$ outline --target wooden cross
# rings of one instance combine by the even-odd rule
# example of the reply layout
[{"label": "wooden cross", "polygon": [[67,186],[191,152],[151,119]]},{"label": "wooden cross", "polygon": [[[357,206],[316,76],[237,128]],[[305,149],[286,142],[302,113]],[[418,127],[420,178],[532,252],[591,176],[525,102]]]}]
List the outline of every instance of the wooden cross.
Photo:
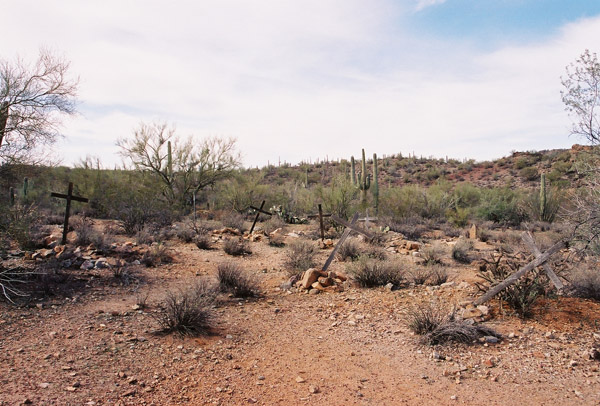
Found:
[{"label": "wooden cross", "polygon": [[267,215],[272,216],[272,213],[263,210],[263,208],[265,204],[265,200],[263,200],[259,208],[256,207],[251,205],[250,208],[251,208],[257,211],[256,216],[253,223],[249,233],[252,234],[253,231],[261,213]]},{"label": "wooden cross", "polygon": [[367,231],[355,225],[355,222],[349,223],[346,221],[334,215],[330,216],[334,221],[343,225],[347,228],[358,233],[363,235],[368,238],[371,239],[373,238],[373,235]]},{"label": "wooden cross", "polygon": [[[559,293],[562,293],[564,286],[562,282],[553,270],[551,266],[547,263],[543,263],[542,266],[550,280],[556,288]],[[537,258],[543,254],[541,252],[536,245],[532,235],[528,232],[524,232],[521,237],[530,250],[534,255]]]},{"label": "wooden cross", "polygon": [[62,239],[61,243],[62,245],[66,244],[66,240],[68,229],[68,225],[70,213],[71,202],[72,200],[87,203],[89,200],[86,198],[77,196],[73,196],[72,191],[73,193],[73,183],[69,181],[68,189],[68,193],[64,194],[53,192],[51,194],[52,197],[54,197],[66,199],[66,207],[64,225]]},{"label": "wooden cross", "polygon": [[[325,263],[322,269],[324,271],[326,271],[333,260],[337,252],[346,239],[350,234],[353,229],[347,226],[340,239],[336,245],[328,258]],[[344,222],[353,228],[356,222],[360,213],[356,212],[352,219],[350,223]],[[332,215],[331,217],[336,221],[337,217]]]},{"label": "wooden cross", "polygon": [[319,218],[321,237],[322,242],[324,239],[324,225],[323,218],[326,217],[330,217],[333,215],[331,214],[323,214],[322,208],[322,204],[318,204],[318,211],[319,211],[318,215],[309,215],[308,218]]},{"label": "wooden cross", "polygon": [[536,256],[536,258],[500,283],[492,288],[486,293],[473,302],[474,305],[479,305],[485,303],[507,287],[517,282],[519,278],[520,278],[530,271],[546,262],[553,254],[565,246],[565,242],[561,240],[555,244],[542,254]]}]

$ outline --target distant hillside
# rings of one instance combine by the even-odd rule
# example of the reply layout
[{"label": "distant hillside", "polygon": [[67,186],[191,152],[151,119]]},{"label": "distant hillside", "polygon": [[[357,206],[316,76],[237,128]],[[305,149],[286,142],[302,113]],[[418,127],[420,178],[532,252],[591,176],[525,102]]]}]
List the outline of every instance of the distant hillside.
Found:
[{"label": "distant hillside", "polygon": [[[509,186],[521,188],[529,188],[538,187],[541,173],[546,174],[547,181],[552,185],[564,187],[579,187],[581,178],[576,169],[576,162],[582,162],[589,153],[592,147],[575,144],[571,149],[559,149],[539,151],[513,152],[510,156],[491,161],[478,162],[471,160],[442,159],[396,155],[378,157],[379,182],[382,187],[413,185],[428,186],[442,179],[452,182],[468,182],[479,187],[494,187]],[[262,171],[265,175],[264,182],[270,184],[282,184],[291,179],[296,180],[301,183],[328,185],[335,176],[350,173],[350,160],[345,159],[334,161],[328,161],[311,164],[270,166],[259,169],[247,169],[250,173]],[[367,173],[372,173],[372,152],[367,150]],[[356,171],[360,172],[360,151],[356,151]]]}]

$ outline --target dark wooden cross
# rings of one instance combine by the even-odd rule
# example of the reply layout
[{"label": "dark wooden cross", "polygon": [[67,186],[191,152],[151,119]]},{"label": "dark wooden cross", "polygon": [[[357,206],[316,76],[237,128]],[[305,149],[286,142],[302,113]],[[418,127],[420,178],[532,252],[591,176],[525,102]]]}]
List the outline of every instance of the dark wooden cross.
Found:
[{"label": "dark wooden cross", "polygon": [[69,182],[67,194],[52,192],[50,196],[54,197],[66,199],[66,207],[64,225],[62,239],[61,243],[62,245],[66,244],[68,228],[69,218],[70,214],[71,202],[72,200],[87,203],[89,200],[86,198],[78,196],[73,196],[72,191],[73,193],[73,183]]},{"label": "dark wooden cross", "polygon": [[309,215],[308,218],[319,218],[320,227],[321,239],[323,242],[324,238],[324,224],[323,219],[326,217],[330,217],[333,215],[331,214],[323,214],[322,208],[322,204],[318,204],[318,214],[313,215]]},{"label": "dark wooden cross", "polygon": [[272,216],[272,213],[263,210],[263,208],[265,204],[265,200],[263,200],[259,208],[256,207],[251,205],[250,208],[255,210],[257,211],[256,216],[253,223],[249,233],[252,234],[253,231],[261,213],[267,215]]}]

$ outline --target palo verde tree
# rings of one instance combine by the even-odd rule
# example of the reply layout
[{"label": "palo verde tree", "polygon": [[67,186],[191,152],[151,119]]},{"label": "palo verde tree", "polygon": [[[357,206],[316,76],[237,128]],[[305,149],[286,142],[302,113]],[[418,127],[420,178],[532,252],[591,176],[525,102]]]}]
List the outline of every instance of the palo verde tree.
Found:
[{"label": "palo verde tree", "polygon": [[582,242],[584,248],[592,248],[592,252],[596,254],[600,253],[600,174],[598,170],[598,159],[597,148],[600,143],[600,67],[596,54],[586,49],[575,62],[566,67],[566,76],[560,79],[564,89],[561,93],[563,103],[572,120],[572,127],[571,134],[585,138],[595,147],[591,159],[589,167],[585,170],[587,177],[587,187],[573,196],[571,209],[566,210],[566,218],[574,225],[574,240]]},{"label": "palo verde tree", "polygon": [[123,157],[130,160],[136,169],[148,172],[157,177],[163,187],[162,193],[169,203],[184,205],[192,195],[204,188],[230,176],[232,172],[240,166],[241,158],[235,147],[235,139],[214,137],[208,138],[196,143],[192,137],[182,139],[175,134],[175,130],[164,123],[142,123],[135,129],[132,137],[119,139],[117,144]]},{"label": "palo verde tree", "polygon": [[36,62],[30,65],[18,58],[13,62],[0,58],[0,163],[33,162],[41,156],[31,153],[36,147],[51,144],[60,136],[59,129],[61,116],[65,114],[75,114],[75,99],[78,81],[68,78],[69,63],[47,50],[42,49]]}]

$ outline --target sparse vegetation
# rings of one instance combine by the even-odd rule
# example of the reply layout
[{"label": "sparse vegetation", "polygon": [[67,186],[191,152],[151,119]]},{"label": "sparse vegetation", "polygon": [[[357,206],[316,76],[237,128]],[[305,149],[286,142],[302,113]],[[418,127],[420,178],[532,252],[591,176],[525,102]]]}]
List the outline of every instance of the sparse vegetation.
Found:
[{"label": "sparse vegetation", "polygon": [[400,286],[404,280],[403,274],[398,265],[399,264],[362,257],[359,260],[348,266],[348,272],[352,275],[354,280],[362,287],[370,288],[380,286],[384,286],[391,282],[395,286]]},{"label": "sparse vegetation", "polygon": [[257,279],[244,270],[237,264],[230,262],[218,264],[217,271],[217,279],[219,284],[219,288],[221,292],[233,294],[234,297],[255,297],[259,292]]},{"label": "sparse vegetation", "polygon": [[573,296],[592,299],[596,300],[600,300],[600,272],[598,269],[597,264],[587,264],[580,266],[573,271],[570,276],[571,292]]},{"label": "sparse vegetation", "polygon": [[173,291],[169,291],[160,306],[160,311],[154,314],[155,319],[162,331],[168,333],[178,333],[182,335],[199,335],[208,333],[211,329],[214,316],[212,308],[215,298],[215,288],[208,282],[204,280],[197,283],[193,286],[185,290]]},{"label": "sparse vegetation", "polygon": [[162,264],[172,263],[173,258],[167,246],[164,243],[160,242],[158,243],[152,243],[149,247],[144,253],[142,257],[141,262],[148,267],[155,267]]},{"label": "sparse vegetation", "polygon": [[337,258],[341,261],[345,261],[349,260],[352,261],[356,261],[361,255],[361,250],[360,243],[356,239],[352,238],[348,238],[339,248],[337,254]]},{"label": "sparse vegetation", "polygon": [[301,273],[314,266],[315,246],[309,242],[303,241],[296,241],[289,245],[286,254],[286,259],[285,266],[290,275],[296,275]]},{"label": "sparse vegetation", "polygon": [[431,245],[423,247],[419,252],[421,257],[424,261],[426,265],[436,265],[441,263],[442,259],[445,254],[445,249],[437,242]]},{"label": "sparse vegetation", "polygon": [[223,248],[226,253],[233,256],[241,256],[251,254],[252,252],[249,245],[245,239],[239,238],[229,238],[224,241]]},{"label": "sparse vegetation", "polygon": [[452,258],[458,262],[461,263],[467,264],[471,262],[470,252],[473,248],[473,242],[465,238],[461,238],[452,246]]}]

